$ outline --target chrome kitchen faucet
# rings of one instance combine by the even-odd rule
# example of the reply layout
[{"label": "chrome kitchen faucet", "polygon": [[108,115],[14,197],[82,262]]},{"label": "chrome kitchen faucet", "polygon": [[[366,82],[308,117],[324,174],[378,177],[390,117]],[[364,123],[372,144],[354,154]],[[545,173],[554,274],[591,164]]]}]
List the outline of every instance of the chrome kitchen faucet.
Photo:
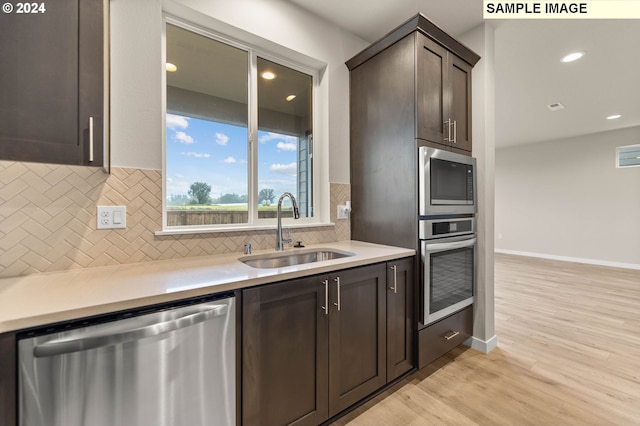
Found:
[{"label": "chrome kitchen faucet", "polygon": [[276,251],[280,251],[284,250],[284,243],[288,243],[293,242],[291,238],[287,239],[283,239],[282,230],[281,213],[281,209],[282,203],[285,197],[289,197],[292,203],[294,219],[300,219],[299,210],[294,196],[288,192],[284,192],[280,197],[278,201],[277,208],[277,226],[276,247]]}]

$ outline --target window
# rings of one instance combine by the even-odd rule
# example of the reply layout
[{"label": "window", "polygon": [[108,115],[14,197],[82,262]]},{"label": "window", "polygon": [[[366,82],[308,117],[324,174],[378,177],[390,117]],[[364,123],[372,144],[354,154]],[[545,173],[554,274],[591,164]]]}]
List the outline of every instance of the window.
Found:
[{"label": "window", "polygon": [[616,168],[635,167],[640,167],[640,145],[631,145],[629,146],[616,147]]},{"label": "window", "polygon": [[[166,22],[166,63],[165,172],[164,229],[221,229],[271,226],[276,216],[276,205],[281,194],[288,192],[295,196],[302,217],[312,222],[314,215],[314,181],[313,96],[317,75],[316,71],[261,52],[248,46],[226,41],[206,32]],[[287,197],[283,204],[284,217],[292,216],[292,205]]]}]

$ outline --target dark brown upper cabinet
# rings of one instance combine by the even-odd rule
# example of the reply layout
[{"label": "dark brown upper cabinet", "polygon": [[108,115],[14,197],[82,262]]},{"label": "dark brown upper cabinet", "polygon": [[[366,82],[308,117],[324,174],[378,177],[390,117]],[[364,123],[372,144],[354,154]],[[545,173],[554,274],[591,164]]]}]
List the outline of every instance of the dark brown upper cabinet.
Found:
[{"label": "dark brown upper cabinet", "polygon": [[471,74],[472,66],[422,34],[416,33],[416,57],[417,61],[416,78],[417,89],[416,94],[417,103],[416,109],[417,138],[470,152],[472,148],[471,139]]},{"label": "dark brown upper cabinet", "polygon": [[1,13],[0,18],[0,57],[4,66],[0,76],[0,160],[5,160],[95,166],[106,166],[104,133],[105,127],[105,18],[108,14],[108,0],[57,0],[44,3],[15,3],[13,13]]},{"label": "dark brown upper cabinet", "polygon": [[480,57],[419,14],[346,62],[351,74],[351,143],[357,145],[362,138],[370,146],[372,132],[381,135],[395,150],[403,139],[419,139],[434,146],[470,155],[472,147],[471,136],[471,70]]}]

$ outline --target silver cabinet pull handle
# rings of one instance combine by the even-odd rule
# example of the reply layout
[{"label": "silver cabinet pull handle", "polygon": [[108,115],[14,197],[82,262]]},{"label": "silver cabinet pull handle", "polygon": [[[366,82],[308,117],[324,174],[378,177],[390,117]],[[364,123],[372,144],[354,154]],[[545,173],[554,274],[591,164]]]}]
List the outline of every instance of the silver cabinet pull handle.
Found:
[{"label": "silver cabinet pull handle", "polygon": [[89,117],[89,162],[93,162],[94,160],[94,146],[93,148],[94,142],[94,122],[93,117]]},{"label": "silver cabinet pull handle", "polygon": [[447,341],[450,340],[459,335],[459,331],[454,331],[452,330],[443,336]]},{"label": "silver cabinet pull handle", "polygon": [[398,266],[394,265],[389,268],[393,271],[393,286],[389,288],[393,291],[395,295],[397,292],[397,267]]},{"label": "silver cabinet pull handle", "polygon": [[340,286],[340,277],[337,277],[333,279],[337,284],[337,303],[334,303],[335,306],[337,306],[337,310],[340,311],[341,309],[341,305]]},{"label": "silver cabinet pull handle", "polygon": [[457,143],[457,120],[453,120],[453,142],[454,144]]},{"label": "silver cabinet pull handle", "polygon": [[325,302],[323,307],[322,305],[322,309],[325,311],[325,315],[327,315],[329,314],[328,307],[328,301],[329,296],[328,291],[329,282],[328,280],[324,280],[323,283],[325,287]]},{"label": "silver cabinet pull handle", "polygon": [[450,130],[451,130],[450,125],[450,120],[447,120],[443,123],[446,128],[446,130],[444,131],[446,134],[443,139],[444,142],[449,142],[450,140],[451,133]]},{"label": "silver cabinet pull handle", "polygon": [[136,327],[126,330],[105,335],[98,332],[94,334],[87,334],[74,340],[56,339],[40,344],[34,348],[34,357],[47,357],[82,351],[124,343],[145,338],[157,336],[206,321],[215,317],[226,315],[228,311],[228,305],[212,305],[209,310],[195,313],[177,318],[169,321],[157,323],[137,328]]}]

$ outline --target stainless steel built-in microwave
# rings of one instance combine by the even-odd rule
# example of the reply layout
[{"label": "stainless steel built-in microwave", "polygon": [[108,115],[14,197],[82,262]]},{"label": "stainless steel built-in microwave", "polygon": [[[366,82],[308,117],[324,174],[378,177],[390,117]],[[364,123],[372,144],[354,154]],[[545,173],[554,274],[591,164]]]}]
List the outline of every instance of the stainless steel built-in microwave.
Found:
[{"label": "stainless steel built-in microwave", "polygon": [[477,213],[476,192],[476,158],[429,147],[419,147],[419,212],[420,216],[467,214],[473,214]]}]

